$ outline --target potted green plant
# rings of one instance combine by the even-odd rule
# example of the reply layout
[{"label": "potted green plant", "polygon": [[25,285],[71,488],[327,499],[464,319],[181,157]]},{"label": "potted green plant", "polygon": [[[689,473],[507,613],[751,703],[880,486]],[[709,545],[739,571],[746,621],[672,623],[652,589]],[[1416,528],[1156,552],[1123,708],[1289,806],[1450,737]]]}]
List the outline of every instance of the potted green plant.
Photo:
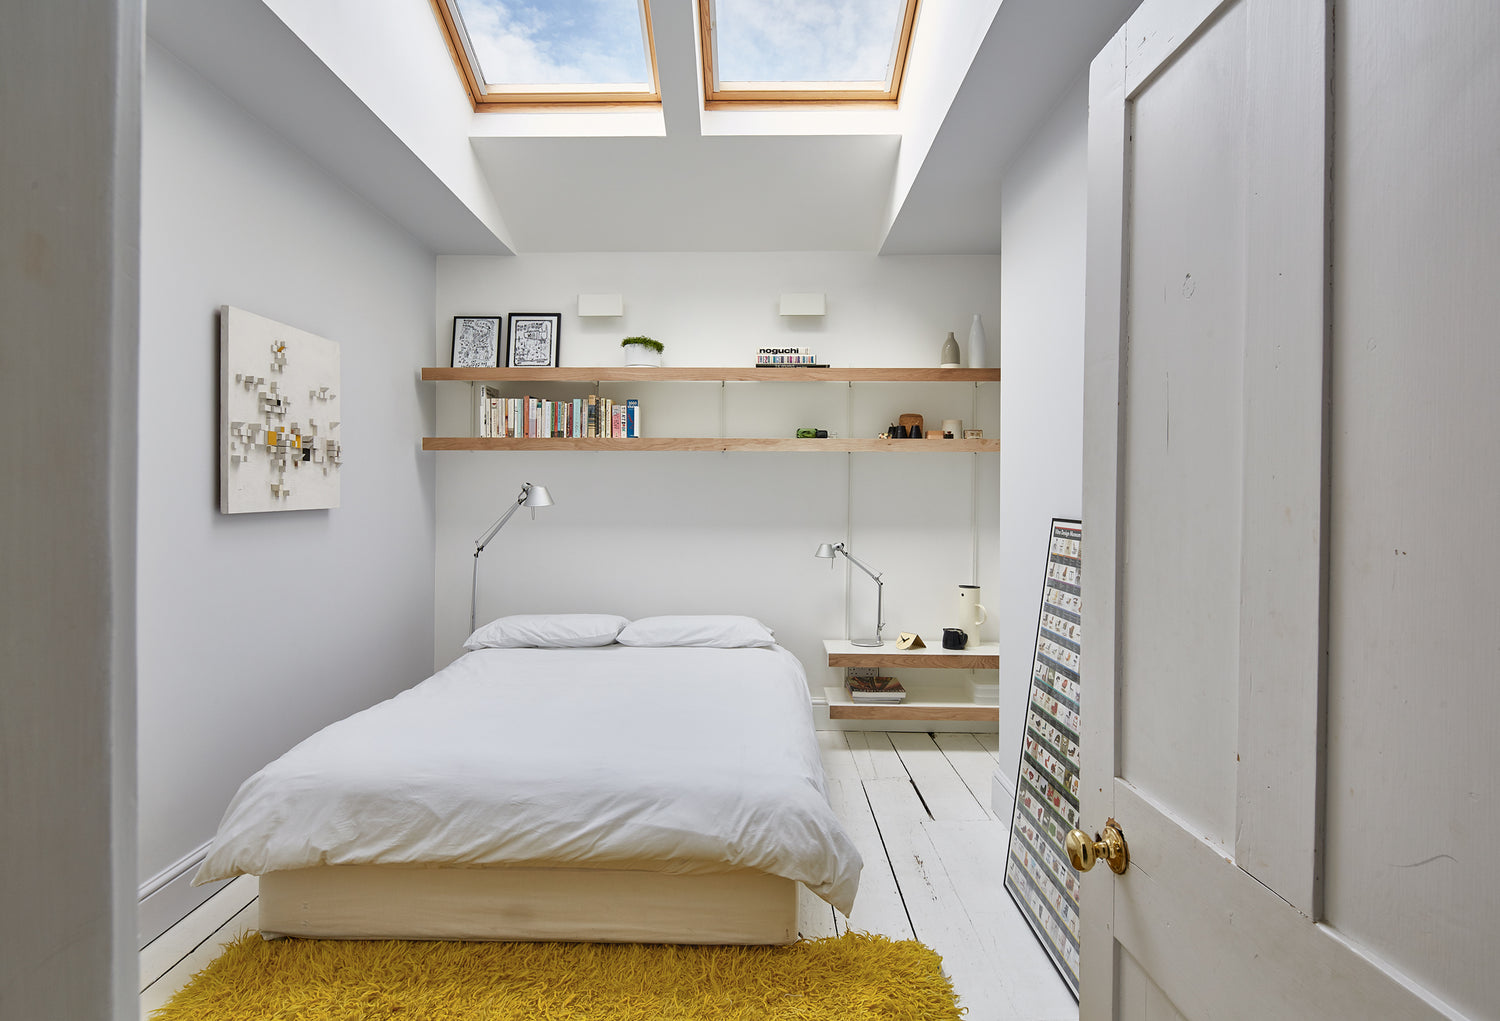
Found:
[{"label": "potted green plant", "polygon": [[664,344],[646,336],[632,336],[622,340],[621,345],[624,350],[625,363],[626,367],[661,367]]}]

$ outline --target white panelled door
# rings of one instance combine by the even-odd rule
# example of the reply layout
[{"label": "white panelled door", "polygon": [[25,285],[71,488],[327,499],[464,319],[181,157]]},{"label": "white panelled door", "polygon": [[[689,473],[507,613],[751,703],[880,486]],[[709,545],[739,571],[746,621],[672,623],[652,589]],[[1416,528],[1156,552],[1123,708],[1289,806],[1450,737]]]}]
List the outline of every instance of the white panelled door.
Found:
[{"label": "white panelled door", "polygon": [[[1381,936],[1354,936],[1326,911],[1330,811],[1355,801],[1355,782],[1327,793],[1330,648],[1342,622],[1329,597],[1341,510],[1330,476],[1335,228],[1335,189],[1362,171],[1359,151],[1334,175],[1335,46],[1333,5],[1316,0],[1148,0],[1092,65],[1090,111],[1084,502],[1085,675],[1090,679],[1082,743],[1082,821],[1091,833],[1117,818],[1132,858],[1123,876],[1098,867],[1083,878],[1082,1019],[1423,1018],[1458,1015],[1444,990],[1404,977],[1390,948],[1438,933],[1401,932],[1399,912],[1386,913]],[[1372,842],[1390,835],[1379,818],[1352,810]],[[1380,751],[1417,761],[1432,748],[1391,746]],[[1394,884],[1423,881],[1394,868],[1378,873]],[[1464,3],[1410,5],[1449,16]],[[1412,708],[1394,699],[1377,710],[1391,718]],[[1364,896],[1399,902],[1401,895],[1370,888]],[[1457,981],[1483,990],[1494,982],[1468,976]],[[1377,865],[1396,853],[1381,849],[1366,856]],[[1417,953],[1443,958],[1442,943]]]}]

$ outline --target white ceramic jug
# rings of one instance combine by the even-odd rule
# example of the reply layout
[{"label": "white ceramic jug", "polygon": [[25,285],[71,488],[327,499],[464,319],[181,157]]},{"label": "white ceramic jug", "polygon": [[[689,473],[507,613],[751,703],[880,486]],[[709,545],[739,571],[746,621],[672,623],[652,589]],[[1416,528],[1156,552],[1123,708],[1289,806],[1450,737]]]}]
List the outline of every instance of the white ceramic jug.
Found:
[{"label": "white ceramic jug", "polygon": [[958,627],[971,633],[987,620],[987,611],[980,601],[981,589],[976,585],[958,585]]}]

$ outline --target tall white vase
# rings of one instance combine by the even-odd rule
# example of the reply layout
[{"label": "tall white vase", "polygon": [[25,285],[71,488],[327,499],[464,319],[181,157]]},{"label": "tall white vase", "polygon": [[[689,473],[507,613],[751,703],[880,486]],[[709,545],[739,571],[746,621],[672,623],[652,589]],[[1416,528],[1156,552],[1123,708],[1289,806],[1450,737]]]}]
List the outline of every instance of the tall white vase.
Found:
[{"label": "tall white vase", "polygon": [[988,368],[986,345],[986,338],[980,315],[974,313],[968,339],[968,363],[970,368]]}]

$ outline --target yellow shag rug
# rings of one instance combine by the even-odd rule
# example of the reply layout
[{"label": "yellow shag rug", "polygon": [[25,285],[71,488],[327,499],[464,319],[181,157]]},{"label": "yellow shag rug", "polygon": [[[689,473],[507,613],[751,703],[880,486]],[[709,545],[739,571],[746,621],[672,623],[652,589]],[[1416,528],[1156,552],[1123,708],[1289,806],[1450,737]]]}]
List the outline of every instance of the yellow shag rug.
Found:
[{"label": "yellow shag rug", "polygon": [[163,1021],[494,1021],[545,1019],[573,1021],[846,1021],[960,1019],[963,1013],[937,954],[920,943],[854,933],[779,947],[685,946],[631,944],[278,940],[268,942],[251,932],[231,945],[151,1017]]}]

